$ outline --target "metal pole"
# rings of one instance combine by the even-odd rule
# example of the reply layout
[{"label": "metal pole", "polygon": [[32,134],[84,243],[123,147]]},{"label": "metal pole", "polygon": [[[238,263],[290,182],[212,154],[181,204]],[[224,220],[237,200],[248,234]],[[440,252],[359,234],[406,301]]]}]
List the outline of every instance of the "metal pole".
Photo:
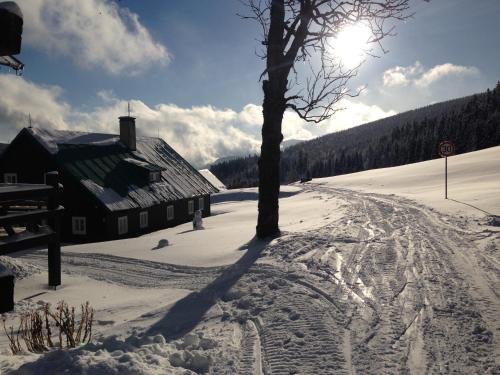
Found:
[{"label": "metal pole", "polygon": [[448,199],[447,192],[447,156],[445,156],[445,199]]}]

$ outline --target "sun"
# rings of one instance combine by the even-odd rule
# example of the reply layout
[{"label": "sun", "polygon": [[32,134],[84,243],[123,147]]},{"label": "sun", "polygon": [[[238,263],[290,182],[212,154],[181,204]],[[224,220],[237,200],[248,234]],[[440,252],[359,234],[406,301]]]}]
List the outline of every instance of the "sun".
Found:
[{"label": "sun", "polygon": [[351,69],[354,68],[360,64],[366,56],[368,49],[368,44],[372,34],[369,26],[363,23],[357,23],[344,27],[329,43],[331,47],[330,52],[334,58],[339,60],[343,67]]}]

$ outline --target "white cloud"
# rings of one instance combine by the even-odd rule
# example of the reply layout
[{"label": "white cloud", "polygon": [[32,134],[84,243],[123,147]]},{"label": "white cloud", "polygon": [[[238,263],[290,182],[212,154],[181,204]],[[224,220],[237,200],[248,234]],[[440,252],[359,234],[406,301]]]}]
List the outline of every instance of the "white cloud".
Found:
[{"label": "white cloud", "polygon": [[[189,108],[182,108],[172,104],[160,104],[152,107],[139,100],[131,100],[133,115],[137,117],[137,130],[140,135],[157,136],[159,131],[160,136],[182,155],[197,166],[201,166],[223,156],[245,154],[258,152],[260,145],[259,126],[252,121],[253,132],[247,131],[248,121],[241,121],[249,116],[253,108],[250,104],[239,112],[228,109],[220,109],[209,106],[201,106]],[[66,103],[63,98],[63,91],[58,86],[41,86],[15,75],[0,74],[0,87],[10,95],[0,95],[0,122],[2,141],[9,141],[24,127],[28,127],[28,114],[31,113],[33,126],[110,133],[118,133],[118,117],[126,113],[127,101],[118,99],[110,91],[102,91],[97,94],[103,99],[102,105],[87,112],[80,111]]]},{"label": "white cloud", "polygon": [[[340,110],[333,117],[318,124],[307,123],[298,116],[295,112],[289,111],[285,112],[282,128],[282,133],[285,140],[308,140],[329,133],[347,129],[356,126],[390,116],[394,115],[398,112],[391,110],[385,111],[381,107],[374,105],[368,105],[359,101],[344,99],[339,102],[337,106]],[[242,122],[242,129],[260,139],[260,134],[262,122],[262,107],[252,104],[248,104],[239,114],[239,118]],[[251,127],[247,126],[249,123]]]},{"label": "white cloud", "polygon": [[388,70],[389,71],[384,72],[383,80],[384,82],[384,86],[404,86],[409,85],[410,81],[403,72],[399,71],[400,67],[396,67],[396,68]]},{"label": "white cloud", "polygon": [[96,95],[104,102],[110,103],[111,102],[115,102],[118,100],[115,95],[113,91],[114,90],[101,90],[96,93]]},{"label": "white cloud", "polygon": [[[139,100],[131,100],[132,115],[137,117],[137,130],[140,135],[155,136],[159,135],[164,139],[185,158],[199,167],[225,156],[250,154],[258,152],[260,148],[262,115],[262,110],[260,106],[248,103],[240,112],[229,109],[220,109],[209,105],[184,108],[171,104],[161,104],[150,106]],[[64,101],[62,89],[56,86],[41,86],[15,75],[0,74],[0,86],[10,95],[0,95],[0,125],[2,129],[2,141],[9,141],[24,127],[28,126],[28,113],[31,113],[33,126],[110,133],[118,133],[118,117],[124,115],[127,109],[127,101],[117,98],[112,91],[103,90],[96,94],[102,99],[102,105],[85,112],[76,109]],[[337,131],[394,114],[393,111],[384,111],[378,107],[344,99],[340,104],[345,110],[338,112],[336,116],[321,125],[307,124],[292,112],[285,112],[282,131],[285,139],[309,139],[330,132]]]},{"label": "white cloud", "polygon": [[114,74],[121,73],[125,71],[130,74],[137,74],[154,63],[164,64],[170,59],[169,53],[163,45],[154,41],[147,29],[140,23],[138,15],[125,8],[121,8],[116,3],[109,0],[89,0],[79,1],[57,0],[17,0],[24,14],[24,24],[23,41],[50,54],[55,54],[69,57],[82,66],[100,68]]},{"label": "white cloud", "polygon": [[55,86],[41,86],[11,74],[0,74],[0,86],[3,92],[9,95],[0,95],[0,124],[2,131],[1,133],[4,141],[12,138],[20,128],[29,126],[28,117],[30,113],[32,119],[42,126],[47,127],[53,127],[63,129],[67,128],[66,117],[70,114],[70,109],[68,105],[60,102],[56,99],[62,94],[62,88]]},{"label": "white cloud", "polygon": [[387,87],[416,85],[415,86],[423,88],[423,87],[427,87],[434,83],[447,77],[453,77],[476,76],[481,72],[475,67],[469,67],[447,63],[435,66],[427,70],[425,70],[421,63],[417,61],[414,65],[406,67],[399,66],[386,70],[383,75],[383,84]]},{"label": "white cloud", "polygon": [[474,76],[479,74],[479,69],[475,67],[469,67],[457,65],[454,65],[450,63],[445,63],[447,64],[438,65],[430,69],[422,74],[415,82],[417,86],[426,87],[435,82],[447,76],[453,75],[456,76]]},{"label": "white cloud", "polygon": [[[304,140],[314,138],[314,126],[310,124],[306,124],[303,120],[299,118],[297,114],[288,110],[284,116],[282,127],[282,133],[285,139],[295,139]],[[241,128],[246,132],[253,135],[255,138],[260,140],[261,136],[261,127],[263,122],[262,107],[254,104],[247,104],[238,115],[238,118],[241,122]]]},{"label": "white cloud", "polygon": [[391,116],[396,114],[396,112],[392,110],[386,111],[375,105],[368,105],[364,103],[351,100],[344,99],[339,102],[339,107],[344,109],[338,112],[331,118],[325,122],[325,127],[324,131],[327,133],[343,130],[377,120],[383,118]]},{"label": "white cloud", "polygon": [[414,65],[406,67],[399,66],[389,69],[384,72],[383,79],[384,86],[405,86],[409,85],[416,76],[420,74],[424,71],[423,67],[418,60]]}]

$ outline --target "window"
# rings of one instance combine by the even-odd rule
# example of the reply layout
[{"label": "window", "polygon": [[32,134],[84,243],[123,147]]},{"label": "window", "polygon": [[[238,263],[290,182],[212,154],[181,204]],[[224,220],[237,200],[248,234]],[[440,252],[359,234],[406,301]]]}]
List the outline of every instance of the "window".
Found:
[{"label": "window", "polygon": [[200,198],[199,199],[199,208],[197,209],[201,210],[204,210],[204,198],[202,197]]},{"label": "window", "polygon": [[139,216],[140,222],[140,228],[144,228],[148,227],[148,212],[146,211],[142,211],[144,212],[140,212]]},{"label": "window", "polygon": [[159,182],[161,178],[161,173],[158,171],[151,171],[149,175],[149,181],[152,182]]},{"label": "window", "polygon": [[167,205],[167,220],[169,221],[174,219],[174,207],[173,205],[169,205],[168,207]]},{"label": "window", "polygon": [[4,181],[5,183],[9,183],[13,184],[17,183],[17,173],[4,173]]},{"label": "window", "polygon": [[84,217],[72,217],[72,233],[78,235],[86,235],[86,218]]},{"label": "window", "polygon": [[188,203],[188,214],[190,215],[194,213],[194,202],[193,200],[189,200]]},{"label": "window", "polygon": [[128,232],[128,217],[126,216],[122,216],[124,217],[118,217],[118,234],[120,235],[124,234]]}]

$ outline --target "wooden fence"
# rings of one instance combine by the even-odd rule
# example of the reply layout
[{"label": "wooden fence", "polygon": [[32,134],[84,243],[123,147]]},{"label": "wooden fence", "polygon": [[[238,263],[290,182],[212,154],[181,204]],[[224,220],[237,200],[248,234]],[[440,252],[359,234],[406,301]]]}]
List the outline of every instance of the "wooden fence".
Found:
[{"label": "wooden fence", "polygon": [[5,228],[5,235],[0,238],[0,255],[11,253],[39,246],[48,246],[48,286],[55,288],[61,284],[61,261],[60,238],[60,219],[64,209],[59,203],[61,187],[57,172],[49,172],[46,176],[46,185],[32,184],[0,184],[0,227]]}]

